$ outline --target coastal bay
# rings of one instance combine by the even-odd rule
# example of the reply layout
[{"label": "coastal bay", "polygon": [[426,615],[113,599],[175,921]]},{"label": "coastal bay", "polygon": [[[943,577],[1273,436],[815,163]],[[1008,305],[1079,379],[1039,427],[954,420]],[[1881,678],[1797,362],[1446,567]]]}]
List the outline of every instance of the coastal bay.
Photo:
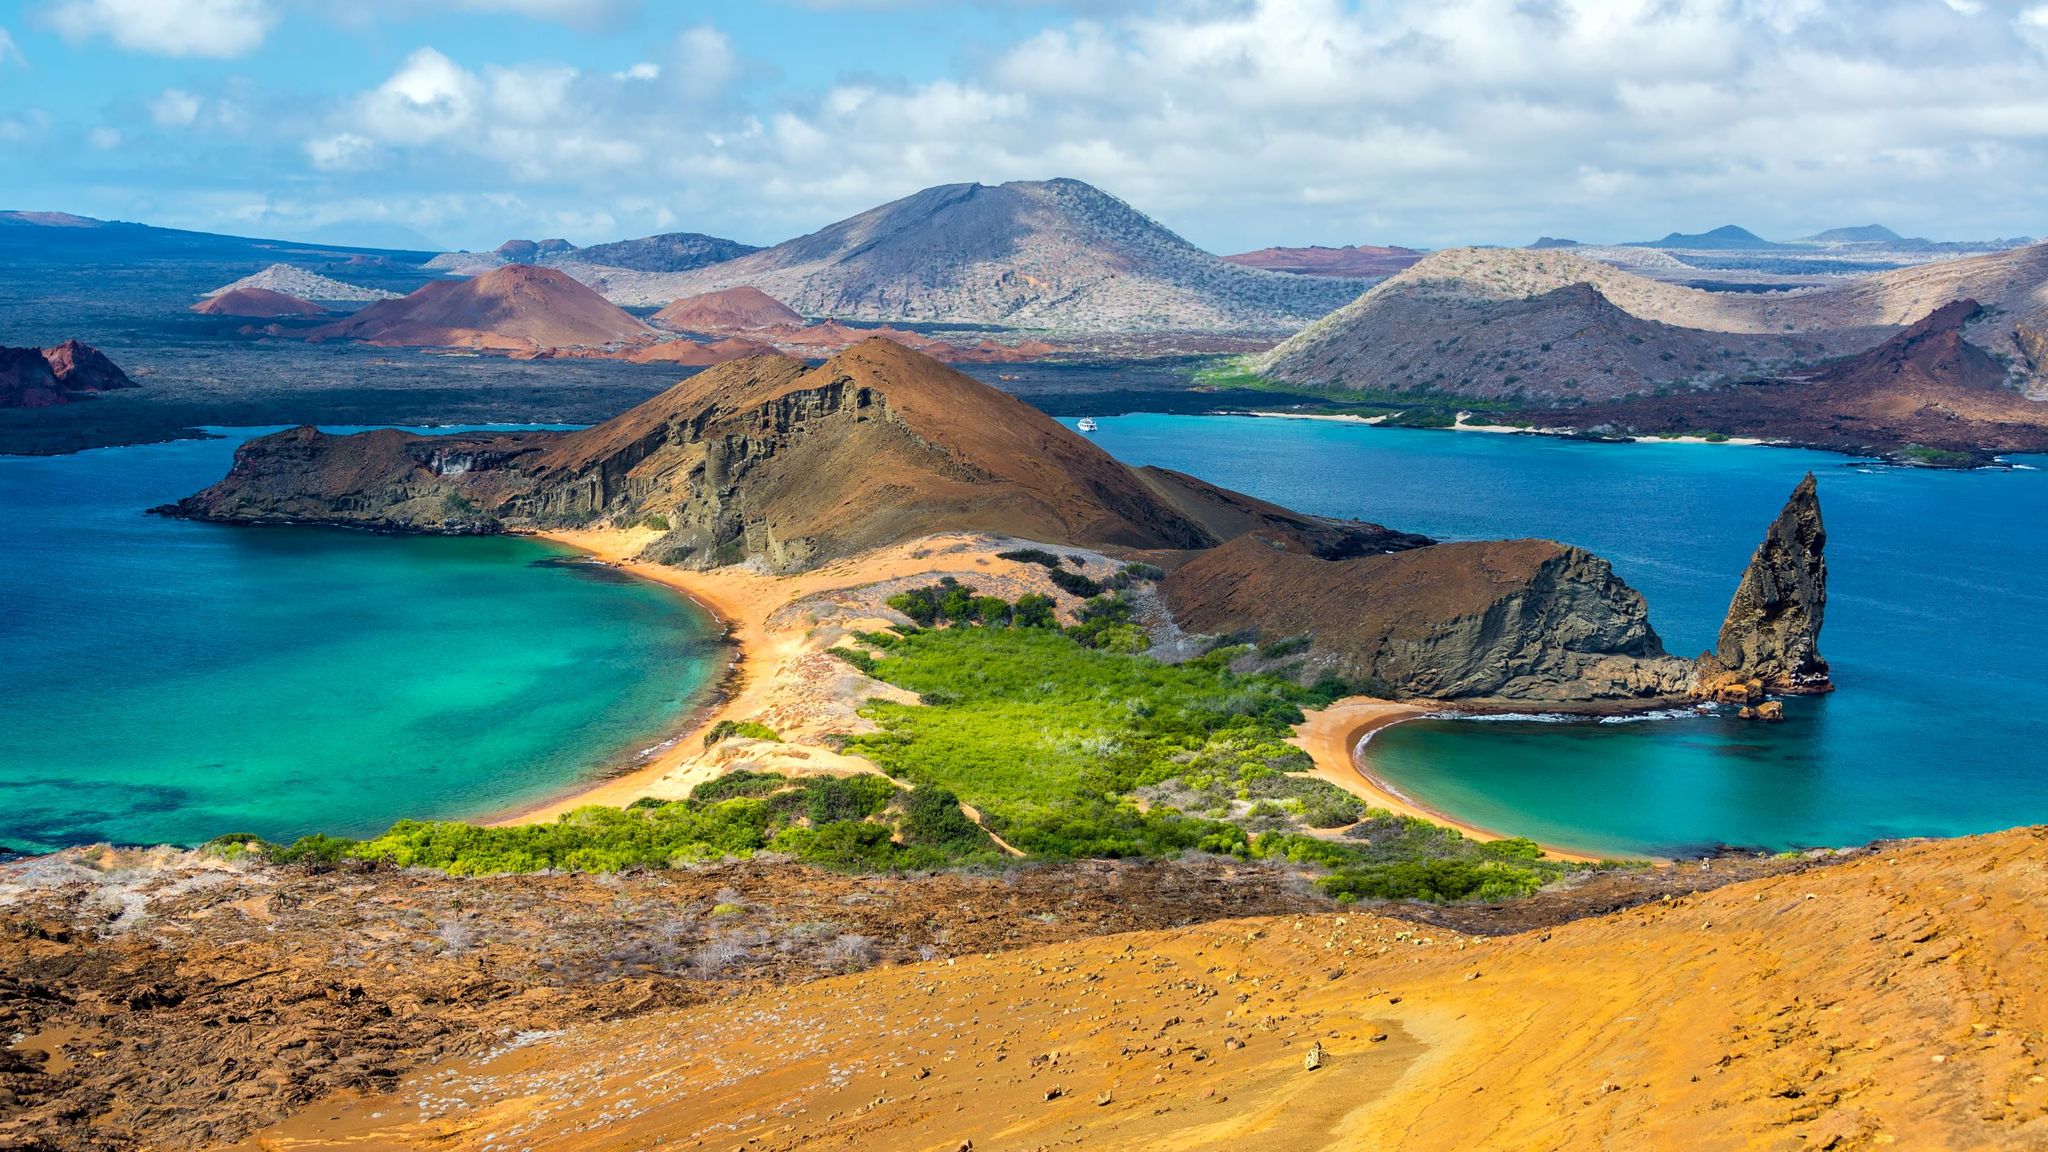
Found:
[{"label": "coastal bay", "polygon": [[2034,577],[2048,557],[2048,474],[2024,457],[2010,470],[1951,471],[1867,465],[1822,452],[1714,444],[1591,444],[1537,436],[1462,436],[1332,421],[1138,415],[1102,419],[1094,440],[1126,462],[1196,470],[1206,479],[1308,511],[1366,518],[1445,539],[1535,535],[1581,545],[1604,556],[1652,605],[1652,621],[1672,653],[1707,649],[1770,506],[1807,469],[1817,473],[1827,525],[1832,598],[1822,643],[1840,689],[1828,697],[1789,700],[1784,724],[1763,726],[1724,716],[1614,722],[1500,719],[1406,721],[1376,735],[1368,747],[1371,771],[1419,805],[1496,832],[1589,851],[1666,857],[1734,846],[1777,850],[1856,844],[1883,837],[1965,834],[2048,820],[2048,781],[2028,767],[2048,731],[2048,596]]},{"label": "coastal bay", "polygon": [[13,597],[0,648],[10,670],[0,748],[0,846],[34,852],[89,841],[194,843],[232,831],[286,838],[305,833],[364,834],[409,817],[480,817],[535,801],[630,762],[685,722],[725,663],[713,620],[670,591],[582,559],[574,550],[533,539],[396,538],[327,530],[239,530],[145,516],[144,510],[224,471],[243,431],[221,439],[94,451],[61,458],[0,458],[0,503],[9,508],[0,578]]}]

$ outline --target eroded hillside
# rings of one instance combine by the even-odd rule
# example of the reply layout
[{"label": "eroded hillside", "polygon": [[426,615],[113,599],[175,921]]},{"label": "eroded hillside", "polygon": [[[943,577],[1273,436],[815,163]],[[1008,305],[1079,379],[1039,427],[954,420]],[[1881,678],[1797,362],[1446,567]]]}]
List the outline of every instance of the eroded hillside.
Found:
[{"label": "eroded hillside", "polygon": [[2048,828],[1962,840],[1885,846],[1823,871],[1754,880],[1538,932],[1487,940],[1356,912],[1237,921],[878,971],[586,1028],[420,1074],[394,1094],[318,1108],[260,1138],[254,1147],[306,1149],[382,1144],[587,1150],[644,1147],[798,1149],[1039,1148],[1086,1135],[1086,1147],[1134,1149],[1357,1148],[1361,1132],[1385,1149],[1846,1149],[1850,1148],[2039,1149],[2048,1134],[2048,998],[2037,976],[2048,955]]}]

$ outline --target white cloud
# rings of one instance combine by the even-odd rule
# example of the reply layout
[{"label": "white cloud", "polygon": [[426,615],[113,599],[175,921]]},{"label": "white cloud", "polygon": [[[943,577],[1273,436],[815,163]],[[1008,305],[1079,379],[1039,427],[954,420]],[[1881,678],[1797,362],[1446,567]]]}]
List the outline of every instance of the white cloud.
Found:
[{"label": "white cloud", "polygon": [[91,129],[87,136],[88,142],[93,148],[104,151],[110,151],[120,147],[123,137],[119,131],[109,127],[102,126]]},{"label": "white cloud", "polygon": [[224,58],[240,56],[259,46],[278,19],[267,0],[60,0],[47,10],[46,19],[59,34],[74,43],[103,35],[124,50],[176,57],[190,56]]},{"label": "white cloud", "polygon": [[153,121],[160,126],[171,127],[189,126],[196,120],[204,103],[199,97],[179,89],[166,89],[150,102],[149,107]]},{"label": "white cloud", "polygon": [[374,142],[360,135],[344,132],[307,141],[303,148],[316,168],[330,172],[351,170],[369,166],[374,159],[376,146]]},{"label": "white cloud", "polygon": [[433,48],[423,48],[410,55],[398,71],[357,103],[362,127],[378,139],[405,144],[426,144],[468,128],[485,89],[476,76]]},{"label": "white cloud", "polygon": [[19,64],[26,64],[25,60],[8,29],[0,26],[0,65],[5,65],[10,63]]},{"label": "white cloud", "polygon": [[[275,118],[339,198],[381,191],[397,170],[419,192],[460,196],[481,216],[520,211],[519,231],[596,229],[607,219],[623,232],[677,226],[773,241],[933,183],[1075,176],[1099,184],[1212,248],[1276,243],[1524,241],[1542,232],[1588,240],[1630,239],[1738,222],[1779,237],[1870,219],[1951,238],[2048,231],[2037,191],[2048,179],[2048,2],[2037,0],[1533,0],[1074,0],[1048,10],[1012,43],[991,45],[935,79],[906,82],[873,61],[813,88],[808,77],[762,99],[736,81],[768,74],[718,27],[691,27],[653,54],[573,68],[547,62],[491,64],[423,48],[371,89],[339,101],[319,119]],[[543,3],[518,10],[559,20],[602,14]],[[516,186],[517,203],[478,199]],[[377,167],[378,188],[348,174]]]},{"label": "white cloud", "polygon": [[707,24],[686,29],[678,38],[674,50],[675,64],[674,75],[683,92],[692,100],[706,100],[719,94],[737,76],[739,61],[729,39],[724,33]]}]

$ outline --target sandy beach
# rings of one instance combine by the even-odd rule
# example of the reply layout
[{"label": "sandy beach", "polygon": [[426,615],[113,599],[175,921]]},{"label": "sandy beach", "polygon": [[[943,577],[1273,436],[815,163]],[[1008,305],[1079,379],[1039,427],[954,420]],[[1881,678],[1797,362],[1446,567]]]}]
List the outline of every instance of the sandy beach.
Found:
[{"label": "sandy beach", "polygon": [[[1308,752],[1315,764],[1316,775],[1377,807],[1454,829],[1473,841],[1486,842],[1507,838],[1502,833],[1465,822],[1411,800],[1372,775],[1354,754],[1361,740],[1386,727],[1431,713],[1431,707],[1355,696],[1308,715],[1291,742]],[[1589,863],[1608,858],[1544,844],[1544,852],[1553,859]]]},{"label": "sandy beach", "polygon": [[[818,740],[829,732],[847,730],[857,708],[867,697],[901,691],[863,678],[825,652],[850,626],[883,627],[890,622],[879,616],[840,615],[827,625],[805,616],[777,618],[782,611],[811,597],[907,577],[959,573],[989,582],[1020,567],[994,555],[1011,544],[984,535],[952,534],[922,538],[788,576],[765,575],[736,566],[707,572],[633,560],[657,534],[648,530],[553,530],[542,537],[584,551],[597,560],[681,592],[723,623],[738,655],[721,697],[697,712],[689,728],[632,771],[588,783],[542,802],[503,813],[492,824],[542,823],[587,805],[622,806],[642,797],[682,798],[697,784],[740,767],[797,774],[853,774],[879,771],[869,760],[835,752]],[[730,739],[706,750],[703,737],[719,720],[762,719],[783,738],[776,742]],[[1026,590],[1054,592],[1050,585]]]},{"label": "sandy beach", "polygon": [[[595,559],[682,593],[724,624],[737,655],[719,696],[697,712],[688,728],[631,771],[586,784],[537,804],[505,812],[491,823],[502,825],[548,822],[583,805],[623,806],[643,797],[682,798],[697,784],[740,767],[800,774],[877,772],[871,761],[833,751],[817,739],[828,730],[842,730],[866,696],[894,690],[856,676],[824,652],[852,625],[883,626],[887,621],[841,618],[819,624],[816,613],[792,617],[784,611],[812,597],[889,580],[951,571],[986,572],[1018,567],[994,555],[1009,545],[988,537],[960,534],[919,539],[793,575],[771,576],[736,567],[704,572],[633,560],[656,534],[646,530],[561,530],[543,537],[586,552]],[[1291,741],[1309,753],[1317,776],[1378,807],[1455,829],[1476,842],[1505,839],[1504,835],[1417,803],[1374,777],[1352,753],[1362,739],[1381,728],[1429,713],[1426,705],[1357,697],[1308,715]],[[783,739],[775,742],[729,739],[707,750],[703,737],[720,720],[765,719]],[[1544,844],[1546,854],[1556,859],[1589,863],[1604,858]]]}]

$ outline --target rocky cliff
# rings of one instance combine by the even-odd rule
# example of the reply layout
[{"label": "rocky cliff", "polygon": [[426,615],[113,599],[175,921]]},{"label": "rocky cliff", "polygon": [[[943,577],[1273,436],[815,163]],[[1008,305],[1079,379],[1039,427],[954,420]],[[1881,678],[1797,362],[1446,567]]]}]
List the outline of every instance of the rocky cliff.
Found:
[{"label": "rocky cliff", "polygon": [[1252,532],[1191,560],[1167,577],[1163,588],[1176,621],[1191,632],[1224,633],[1253,629],[1264,640],[1309,636],[1311,660],[1319,669],[1378,680],[1401,696],[1539,706],[1644,704],[1686,698],[1692,689],[1692,662],[1668,656],[1650,623],[1643,597],[1615,576],[1607,562],[1580,549],[1538,539],[1450,543],[1329,561],[1270,533]]},{"label": "rocky cliff", "polygon": [[385,530],[466,533],[568,525],[656,526],[664,533],[648,553],[667,562],[705,568],[747,561],[775,570],[799,569],[882,544],[948,530],[997,532],[1052,543],[1174,552],[1207,548],[1223,539],[1212,527],[1259,527],[1312,539],[1322,551],[1358,551],[1419,540],[1372,525],[1307,517],[1170,474],[1141,477],[1083,438],[1013,398],[887,340],[870,340],[815,368],[785,356],[759,356],[711,369],[610,421],[579,432],[430,437],[387,431],[336,437],[305,427],[249,442],[223,482],[168,509],[176,514],[233,522],[320,522]]},{"label": "rocky cliff", "polygon": [[47,349],[0,347],[0,407],[41,408],[69,403],[80,394],[136,387],[135,383],[104,354],[74,338]]},{"label": "rocky cliff", "polygon": [[1832,691],[1829,666],[1816,647],[1826,607],[1825,531],[1814,477],[1810,472],[1798,485],[1756,551],[1734,595],[1715,650],[1700,657],[1701,689],[1710,694],[1752,697],[1763,693],[1812,694]]},{"label": "rocky cliff", "polygon": [[[712,368],[610,421],[573,433],[423,436],[388,430],[338,437],[306,427],[248,442],[224,481],[163,511],[225,522],[317,522],[392,531],[470,533],[590,526],[654,528],[645,558],[701,569],[744,563],[777,573],[804,570],[877,547],[948,531],[997,533],[1029,540],[1142,554],[1175,569],[1162,584],[1170,611],[1190,631],[1310,639],[1308,671],[1377,678],[1402,695],[1549,707],[1632,707],[1691,697],[1694,663],[1666,655],[1639,596],[1599,558],[1556,542],[1525,540],[1442,544],[1377,525],[1305,515],[1168,470],[1128,468],[1085,439],[1010,396],[887,340],[872,339],[814,368],[787,356],[761,356]],[[1730,667],[1771,680],[1764,645],[1751,644]]]},{"label": "rocky cliff", "polygon": [[1540,539],[1398,546],[1374,555],[1318,554],[1310,541],[1257,529],[1189,561],[1170,575],[1163,587],[1176,622],[1192,632],[1253,632],[1263,640],[1307,636],[1312,667],[1380,681],[1394,694],[1475,704],[1556,707],[1630,707],[1703,698],[1747,705],[1767,695],[1830,691],[1827,665],[1816,650],[1826,599],[1825,541],[1815,481],[1809,473],[1769,529],[1739,585],[1715,650],[1693,662],[1668,655],[1651,625],[1643,597],[1616,576],[1606,561],[1576,548]]}]

